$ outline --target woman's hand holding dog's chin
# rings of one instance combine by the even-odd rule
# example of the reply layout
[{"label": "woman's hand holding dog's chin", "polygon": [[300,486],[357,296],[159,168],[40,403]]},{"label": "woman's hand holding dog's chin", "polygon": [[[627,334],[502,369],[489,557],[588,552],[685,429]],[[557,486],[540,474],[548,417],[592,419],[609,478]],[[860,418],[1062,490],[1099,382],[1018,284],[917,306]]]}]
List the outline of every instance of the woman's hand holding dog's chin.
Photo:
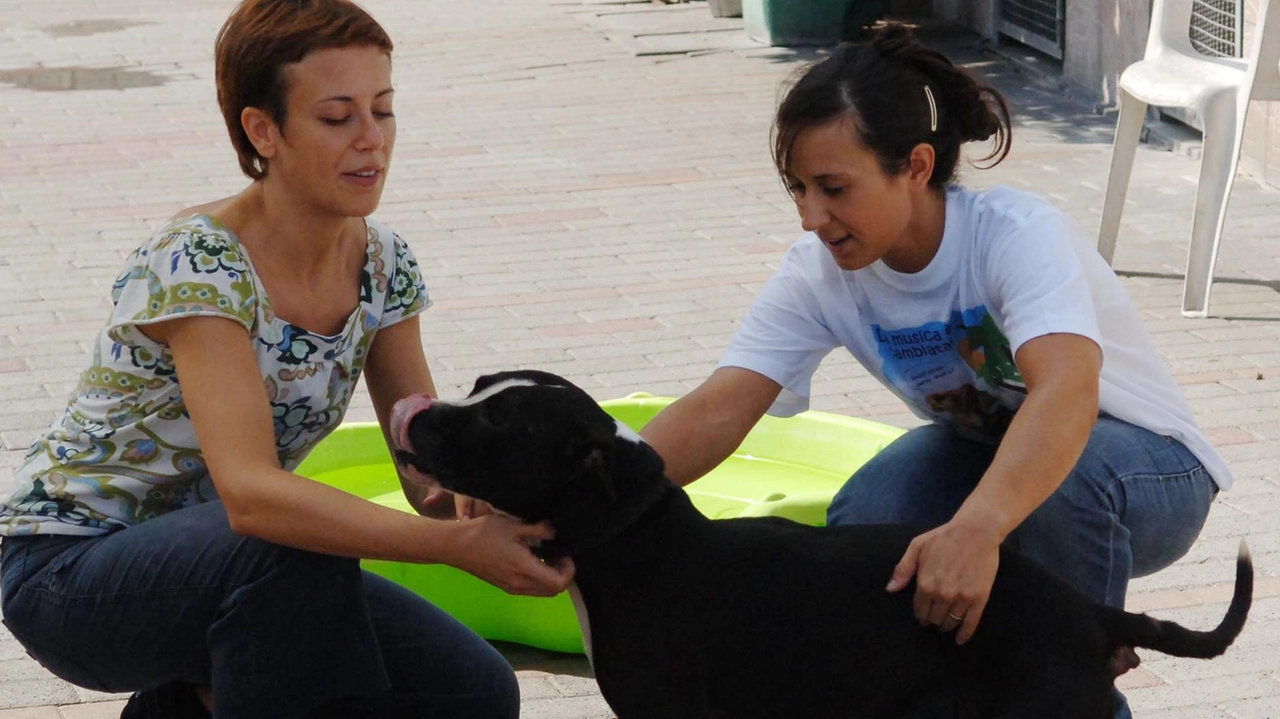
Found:
[{"label": "woman's hand holding dog's chin", "polygon": [[567,556],[546,564],[532,553],[531,546],[554,538],[554,532],[548,523],[531,524],[507,517],[490,514],[453,524],[457,540],[453,543],[455,554],[448,563],[472,574],[512,594],[535,596],[553,596],[565,590],[574,577],[573,561]]},{"label": "woman's hand holding dog's chin", "polygon": [[975,632],[989,597],[999,564],[1000,537],[996,532],[957,520],[948,523],[916,537],[895,569],[887,589],[892,592],[899,591],[908,585],[912,576],[916,576],[916,591],[913,601],[914,613],[921,626],[934,625],[945,631],[959,630],[956,637],[957,644],[966,644]]}]

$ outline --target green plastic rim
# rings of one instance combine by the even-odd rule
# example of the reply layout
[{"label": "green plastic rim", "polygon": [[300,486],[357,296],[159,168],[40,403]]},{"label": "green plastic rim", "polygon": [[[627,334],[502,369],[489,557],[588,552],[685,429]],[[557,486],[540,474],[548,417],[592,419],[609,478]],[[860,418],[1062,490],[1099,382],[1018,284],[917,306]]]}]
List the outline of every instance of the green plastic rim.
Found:
[{"label": "green plastic rim", "polygon": [[[791,418],[764,417],[750,433],[736,453],[715,470],[686,488],[695,506],[710,518],[780,516],[811,525],[823,525],[827,506],[838,489],[858,467],[902,434],[903,430],[866,420],[810,410]],[[514,642],[551,651],[583,653],[583,641],[568,594],[550,598],[514,596],[451,566],[364,560],[361,566],[408,588],[438,606],[486,639]],[[346,423],[321,442],[298,468],[298,473],[375,502],[407,512],[412,511],[404,497],[380,428],[376,423]],[[636,431],[675,399],[639,393],[620,399],[602,401],[602,408]]]}]

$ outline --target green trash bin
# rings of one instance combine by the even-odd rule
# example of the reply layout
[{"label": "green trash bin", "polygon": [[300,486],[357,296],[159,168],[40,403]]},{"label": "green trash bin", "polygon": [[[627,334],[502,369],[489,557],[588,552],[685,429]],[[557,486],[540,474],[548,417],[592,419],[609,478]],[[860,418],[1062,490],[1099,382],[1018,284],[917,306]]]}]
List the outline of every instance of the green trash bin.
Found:
[{"label": "green trash bin", "polygon": [[862,27],[875,21],[888,12],[890,0],[743,0],[743,16],[745,29],[749,37],[756,41],[775,46],[815,46],[832,45],[852,36]]}]

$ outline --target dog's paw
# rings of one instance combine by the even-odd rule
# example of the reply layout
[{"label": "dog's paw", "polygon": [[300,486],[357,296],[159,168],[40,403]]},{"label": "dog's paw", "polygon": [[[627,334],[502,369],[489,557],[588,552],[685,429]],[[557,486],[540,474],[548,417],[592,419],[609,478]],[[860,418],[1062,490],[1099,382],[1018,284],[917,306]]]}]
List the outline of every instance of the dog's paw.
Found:
[{"label": "dog's paw", "polygon": [[1116,648],[1113,653],[1108,662],[1108,667],[1114,679],[1139,666],[1141,660],[1132,647],[1122,646]]}]

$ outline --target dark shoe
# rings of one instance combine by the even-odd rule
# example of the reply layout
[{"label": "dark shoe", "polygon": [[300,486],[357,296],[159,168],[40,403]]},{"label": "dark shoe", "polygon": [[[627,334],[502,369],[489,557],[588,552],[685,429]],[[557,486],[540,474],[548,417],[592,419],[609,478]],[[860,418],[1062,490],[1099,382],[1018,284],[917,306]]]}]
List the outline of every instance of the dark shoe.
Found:
[{"label": "dark shoe", "polygon": [[123,709],[119,719],[212,719],[210,714],[204,707],[191,684],[171,682],[155,688],[134,693]]}]

